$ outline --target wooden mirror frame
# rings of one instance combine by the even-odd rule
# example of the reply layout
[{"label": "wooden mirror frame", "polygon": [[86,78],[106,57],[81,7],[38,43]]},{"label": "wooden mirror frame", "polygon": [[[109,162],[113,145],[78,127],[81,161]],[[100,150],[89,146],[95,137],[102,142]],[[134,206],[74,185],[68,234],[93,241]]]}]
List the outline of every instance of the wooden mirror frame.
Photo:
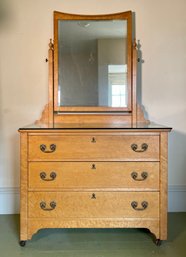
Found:
[{"label": "wooden mirror frame", "polygon": [[[130,11],[120,13],[103,15],[77,15],[58,12],[55,11],[54,14],[54,111],[59,112],[115,112],[120,112],[122,111],[129,112],[132,110],[131,101],[132,95],[131,97],[132,87],[132,12]],[[115,20],[127,20],[127,86],[128,92],[127,107],[118,107],[96,106],[58,106],[58,21],[61,20]]]},{"label": "wooden mirror frame", "polygon": [[[106,124],[113,123],[111,124],[127,123],[134,127],[137,122],[150,122],[144,118],[144,114],[141,106],[137,104],[137,98],[136,96],[137,92],[136,88],[137,78],[137,46],[135,40],[132,45],[132,12],[130,11],[127,12],[109,15],[100,15],[96,16],[84,15],[76,15],[60,13],[55,11],[54,14],[54,28],[58,20],[62,15],[71,19],[72,16],[77,18],[82,17],[93,18],[91,17],[97,18],[110,16],[110,19],[117,16],[118,17],[124,17],[129,19],[130,43],[130,52],[131,52],[129,60],[130,66],[131,68],[129,73],[130,89],[130,108],[127,110],[123,110],[123,107],[119,112],[119,109],[116,111],[112,108],[107,107],[107,110],[102,109],[98,111],[94,112],[88,111],[86,106],[82,112],[73,107],[62,111],[55,106],[56,90],[58,87],[58,77],[56,77],[56,65],[54,65],[54,55],[58,53],[55,50],[57,46],[55,42],[56,42],[56,38],[54,38],[54,45],[51,38],[50,41],[48,55],[48,59],[46,59],[48,62],[48,104],[45,106],[40,119],[35,122],[48,124],[48,126],[52,126],[56,123],[67,123],[65,124],[74,123],[93,123]],[[56,79],[57,81],[57,88],[56,85]]]}]

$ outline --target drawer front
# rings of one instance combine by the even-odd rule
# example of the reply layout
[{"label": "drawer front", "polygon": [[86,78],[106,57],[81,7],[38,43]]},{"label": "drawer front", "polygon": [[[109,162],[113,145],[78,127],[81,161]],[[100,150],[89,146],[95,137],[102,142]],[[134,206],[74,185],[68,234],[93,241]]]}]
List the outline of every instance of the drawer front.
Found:
[{"label": "drawer front", "polygon": [[137,160],[141,161],[146,160],[159,161],[159,136],[153,136],[123,135],[119,136],[119,135],[72,135],[61,136],[47,135],[45,136],[29,136],[29,160],[74,160],[98,160],[102,161],[107,160],[117,160],[126,161]]},{"label": "drawer front", "polygon": [[66,218],[159,218],[159,193],[155,192],[148,192],[144,193],[130,192],[131,193],[123,192],[63,192],[59,193],[49,192],[29,192],[29,205],[28,210],[30,218],[55,218],[59,217]]},{"label": "drawer front", "polygon": [[137,189],[137,188],[145,190],[152,189],[159,189],[159,162],[29,162],[29,187],[32,188],[54,189],[57,188],[102,188],[118,188],[132,188]]}]

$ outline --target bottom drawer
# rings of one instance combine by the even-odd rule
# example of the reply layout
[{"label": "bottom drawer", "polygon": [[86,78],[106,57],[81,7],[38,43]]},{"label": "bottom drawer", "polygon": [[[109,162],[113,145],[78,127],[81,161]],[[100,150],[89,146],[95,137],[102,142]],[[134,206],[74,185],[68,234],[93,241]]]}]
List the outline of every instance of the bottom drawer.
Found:
[{"label": "bottom drawer", "polygon": [[29,195],[28,209],[30,218],[60,218],[58,217],[67,218],[128,218],[159,218],[159,193],[157,192],[89,192],[30,192]]}]

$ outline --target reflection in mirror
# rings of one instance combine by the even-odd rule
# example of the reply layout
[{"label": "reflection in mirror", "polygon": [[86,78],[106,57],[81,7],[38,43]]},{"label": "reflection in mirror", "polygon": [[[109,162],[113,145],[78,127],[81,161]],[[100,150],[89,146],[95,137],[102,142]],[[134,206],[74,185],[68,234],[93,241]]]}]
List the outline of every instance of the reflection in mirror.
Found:
[{"label": "reflection in mirror", "polygon": [[58,106],[92,106],[127,107],[128,94],[127,79],[127,20],[59,20],[58,23]]}]

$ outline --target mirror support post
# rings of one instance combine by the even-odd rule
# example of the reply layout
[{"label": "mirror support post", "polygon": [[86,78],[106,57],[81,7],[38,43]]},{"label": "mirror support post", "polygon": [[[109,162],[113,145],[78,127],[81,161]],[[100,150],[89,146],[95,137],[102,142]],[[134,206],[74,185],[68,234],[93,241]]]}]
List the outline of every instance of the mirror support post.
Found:
[{"label": "mirror support post", "polygon": [[53,123],[54,119],[54,86],[54,44],[52,43],[52,39],[50,39],[48,54],[48,60],[49,58],[48,67],[48,79],[49,83],[48,94],[48,121],[50,124]]},{"label": "mirror support post", "polygon": [[132,121],[133,125],[135,125],[137,121],[137,94],[136,89],[137,91],[137,84],[136,86],[137,80],[137,47],[136,40],[134,40],[132,54]]}]

